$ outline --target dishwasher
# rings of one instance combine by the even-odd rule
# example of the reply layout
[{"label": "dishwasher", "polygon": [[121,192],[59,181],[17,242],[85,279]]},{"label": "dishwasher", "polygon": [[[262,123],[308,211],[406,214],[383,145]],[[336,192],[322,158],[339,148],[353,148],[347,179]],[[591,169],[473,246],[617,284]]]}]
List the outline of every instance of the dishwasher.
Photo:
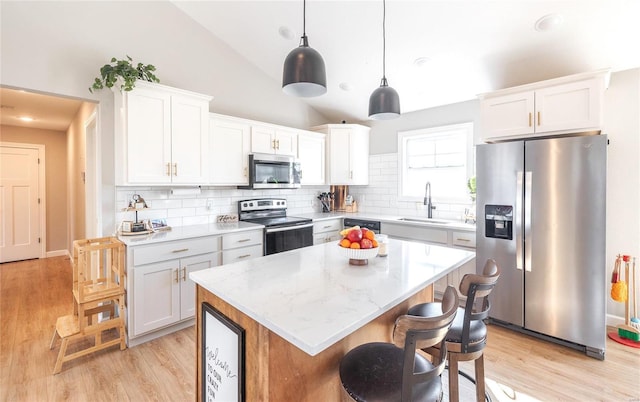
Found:
[{"label": "dishwasher", "polygon": [[343,223],[343,227],[346,228],[356,226],[370,230],[379,235],[381,229],[381,225],[380,221],[368,220],[364,219],[352,218],[344,218]]}]

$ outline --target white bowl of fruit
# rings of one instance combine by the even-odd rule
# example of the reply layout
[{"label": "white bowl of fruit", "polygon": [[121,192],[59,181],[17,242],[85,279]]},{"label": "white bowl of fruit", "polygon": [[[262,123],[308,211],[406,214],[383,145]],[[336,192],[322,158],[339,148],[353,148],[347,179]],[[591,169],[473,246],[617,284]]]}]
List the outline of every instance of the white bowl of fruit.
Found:
[{"label": "white bowl of fruit", "polygon": [[378,253],[378,243],[375,238],[375,233],[365,228],[360,228],[358,225],[353,227],[344,229],[339,233],[342,237],[338,244],[341,252],[345,257],[349,258],[349,263],[353,265],[364,265],[368,264],[368,259],[376,257]]}]

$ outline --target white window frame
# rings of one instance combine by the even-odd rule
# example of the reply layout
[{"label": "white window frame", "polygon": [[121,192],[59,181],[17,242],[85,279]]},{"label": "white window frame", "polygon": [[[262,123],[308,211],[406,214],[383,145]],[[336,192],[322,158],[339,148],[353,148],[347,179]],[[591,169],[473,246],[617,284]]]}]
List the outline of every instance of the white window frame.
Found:
[{"label": "white window frame", "polygon": [[[408,139],[425,136],[440,136],[445,135],[449,132],[464,130],[466,131],[466,176],[469,178],[475,175],[475,165],[474,128],[473,122],[467,122],[458,124],[425,128],[407,131],[398,131],[398,201],[423,202],[423,197],[406,196],[403,190],[405,173],[405,164],[406,158],[404,145]],[[467,203],[471,200],[468,196],[463,198],[455,197],[446,197],[438,196],[437,189],[432,189],[432,198],[436,199],[441,203]]]}]

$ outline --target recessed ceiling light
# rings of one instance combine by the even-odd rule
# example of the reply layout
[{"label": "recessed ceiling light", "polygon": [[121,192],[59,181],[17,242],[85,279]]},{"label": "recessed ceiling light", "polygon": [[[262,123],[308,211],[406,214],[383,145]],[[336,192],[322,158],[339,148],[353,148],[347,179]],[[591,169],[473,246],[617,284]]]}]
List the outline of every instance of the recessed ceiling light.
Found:
[{"label": "recessed ceiling light", "polygon": [[535,26],[535,30],[540,32],[544,32],[553,30],[562,24],[563,20],[562,15],[558,14],[549,14],[542,17],[536,21]]},{"label": "recessed ceiling light", "polygon": [[414,65],[418,67],[422,67],[429,63],[431,59],[428,57],[420,57],[416,59],[413,61]]},{"label": "recessed ceiling light", "polygon": [[295,35],[296,36],[294,31],[289,28],[285,26],[281,26],[278,31],[281,37],[288,40],[294,39]]},{"label": "recessed ceiling light", "polygon": [[31,117],[27,116],[22,116],[17,118],[20,120],[26,122],[31,122],[35,120]]},{"label": "recessed ceiling light", "polygon": [[341,89],[348,92],[354,89],[354,86],[351,84],[347,82],[343,82],[339,84],[340,89]]}]

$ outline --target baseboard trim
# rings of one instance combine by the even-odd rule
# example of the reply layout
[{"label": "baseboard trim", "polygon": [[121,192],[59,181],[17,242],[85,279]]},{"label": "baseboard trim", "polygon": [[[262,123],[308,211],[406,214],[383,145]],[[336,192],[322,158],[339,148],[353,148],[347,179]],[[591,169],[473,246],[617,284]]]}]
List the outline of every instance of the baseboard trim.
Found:
[{"label": "baseboard trim", "polygon": [[66,256],[70,258],[70,255],[68,250],[63,249],[61,250],[48,251],[46,254],[46,258],[64,256]]},{"label": "baseboard trim", "polygon": [[606,325],[609,326],[615,327],[619,325],[625,324],[625,318],[623,317],[607,314],[606,319]]}]

